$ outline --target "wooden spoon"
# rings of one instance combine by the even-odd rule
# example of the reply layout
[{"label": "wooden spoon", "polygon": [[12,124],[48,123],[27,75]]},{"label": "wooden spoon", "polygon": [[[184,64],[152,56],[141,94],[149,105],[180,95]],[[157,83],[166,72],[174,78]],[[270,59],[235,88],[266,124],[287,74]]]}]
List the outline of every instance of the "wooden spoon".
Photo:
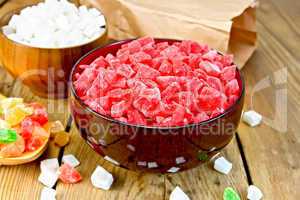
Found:
[{"label": "wooden spoon", "polygon": [[[49,136],[44,142],[43,145],[36,150],[32,152],[26,152],[21,155],[23,156],[15,157],[11,157],[5,158],[1,156],[0,157],[0,165],[18,165],[28,163],[34,160],[35,160],[42,155],[47,148],[49,141],[50,137],[50,133]],[[6,98],[4,95],[0,94],[0,100]],[[49,127],[46,128],[48,132],[49,134]]]},{"label": "wooden spoon", "polygon": [[32,152],[26,152],[22,154],[22,156],[17,157],[13,157],[5,158],[1,156],[0,157],[0,165],[18,165],[28,163],[34,160],[35,160],[42,155],[47,148],[49,142],[49,138],[45,141],[44,141],[43,145],[36,150]]}]

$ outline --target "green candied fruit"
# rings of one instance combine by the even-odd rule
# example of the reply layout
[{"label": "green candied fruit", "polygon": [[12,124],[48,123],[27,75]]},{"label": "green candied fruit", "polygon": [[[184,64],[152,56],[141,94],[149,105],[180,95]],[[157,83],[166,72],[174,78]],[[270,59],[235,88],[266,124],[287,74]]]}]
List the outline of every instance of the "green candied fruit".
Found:
[{"label": "green candied fruit", "polygon": [[225,189],[223,195],[223,200],[240,200],[240,198],[238,194],[233,188],[229,187],[228,187],[226,188]]},{"label": "green candied fruit", "polygon": [[199,160],[205,162],[203,161],[207,161],[209,157],[208,157],[207,153],[203,152],[199,152],[198,154],[198,158]]},{"label": "green candied fruit", "polygon": [[2,129],[4,130],[0,130],[0,145],[1,143],[3,144],[12,143],[16,141],[17,139],[17,135],[16,131],[8,129]]}]

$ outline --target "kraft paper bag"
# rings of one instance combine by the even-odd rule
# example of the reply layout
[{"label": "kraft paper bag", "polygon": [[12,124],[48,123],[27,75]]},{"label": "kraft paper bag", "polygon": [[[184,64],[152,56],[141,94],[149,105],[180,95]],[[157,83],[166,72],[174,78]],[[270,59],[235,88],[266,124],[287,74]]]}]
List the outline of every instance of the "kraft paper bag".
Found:
[{"label": "kraft paper bag", "polygon": [[99,8],[106,15],[110,39],[119,40],[144,36],[150,36],[163,38],[186,39],[194,40],[208,45],[223,53],[230,53],[234,54],[236,64],[241,68],[251,56],[256,47],[257,36],[256,35],[256,27],[255,2],[252,0],[156,0],[81,0],[80,4],[88,4]]}]

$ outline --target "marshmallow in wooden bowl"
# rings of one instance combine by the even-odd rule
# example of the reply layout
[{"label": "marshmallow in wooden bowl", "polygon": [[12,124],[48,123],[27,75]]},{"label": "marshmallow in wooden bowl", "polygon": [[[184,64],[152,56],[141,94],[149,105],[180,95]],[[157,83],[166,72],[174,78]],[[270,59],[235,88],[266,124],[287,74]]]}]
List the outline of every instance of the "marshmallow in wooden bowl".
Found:
[{"label": "marshmallow in wooden bowl", "polygon": [[10,39],[16,42],[35,47],[46,48],[61,48],[79,45],[92,41],[101,36],[105,30],[105,19],[101,12],[95,8],[88,8],[84,5],[78,7],[66,0],[47,0],[36,5],[27,7],[21,10],[20,13],[12,16],[8,24],[2,28],[3,33]]}]

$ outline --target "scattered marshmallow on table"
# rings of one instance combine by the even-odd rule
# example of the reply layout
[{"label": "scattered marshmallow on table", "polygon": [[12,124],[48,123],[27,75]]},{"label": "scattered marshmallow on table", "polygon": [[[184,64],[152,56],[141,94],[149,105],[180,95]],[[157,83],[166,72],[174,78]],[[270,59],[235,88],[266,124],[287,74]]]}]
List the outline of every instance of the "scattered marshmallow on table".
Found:
[{"label": "scattered marshmallow on table", "polygon": [[190,198],[184,193],[180,187],[176,186],[176,187],[172,192],[170,196],[169,200],[190,200]]},{"label": "scattered marshmallow on table", "polygon": [[65,163],[66,163],[75,168],[76,167],[80,164],[80,163],[74,155],[70,154],[66,155],[64,155],[62,159],[62,162]]},{"label": "scattered marshmallow on table", "polygon": [[245,122],[252,127],[254,127],[260,124],[262,120],[262,116],[258,113],[253,110],[249,110],[251,111],[247,111],[243,113],[243,117],[242,117],[244,122]]},{"label": "scattered marshmallow on table", "polygon": [[44,187],[42,190],[40,200],[56,200],[56,190],[52,189],[53,188]]},{"label": "scattered marshmallow on table", "polygon": [[91,177],[91,181],[94,187],[99,188],[105,190],[109,190],[113,182],[113,178],[112,174],[111,174],[103,168],[99,166],[97,166],[93,173]]},{"label": "scattered marshmallow on table", "polygon": [[250,185],[248,188],[248,190],[247,199],[252,200],[259,200],[263,198],[263,194],[259,188],[253,185]]},{"label": "scattered marshmallow on table", "polygon": [[100,36],[105,30],[105,24],[106,24],[104,16],[96,8],[88,8],[83,5],[78,8],[73,4],[65,0],[47,0],[45,1],[33,6],[27,7],[21,10],[20,14],[12,16],[7,26],[2,27],[3,33],[10,39],[23,44],[30,46],[46,48],[55,48],[68,47],[83,44],[93,40]]},{"label": "scattered marshmallow on table", "polygon": [[214,169],[221,173],[226,174],[226,175],[229,174],[230,170],[231,172],[232,167],[232,163],[231,163],[223,157],[221,157],[217,158],[214,162]]}]

